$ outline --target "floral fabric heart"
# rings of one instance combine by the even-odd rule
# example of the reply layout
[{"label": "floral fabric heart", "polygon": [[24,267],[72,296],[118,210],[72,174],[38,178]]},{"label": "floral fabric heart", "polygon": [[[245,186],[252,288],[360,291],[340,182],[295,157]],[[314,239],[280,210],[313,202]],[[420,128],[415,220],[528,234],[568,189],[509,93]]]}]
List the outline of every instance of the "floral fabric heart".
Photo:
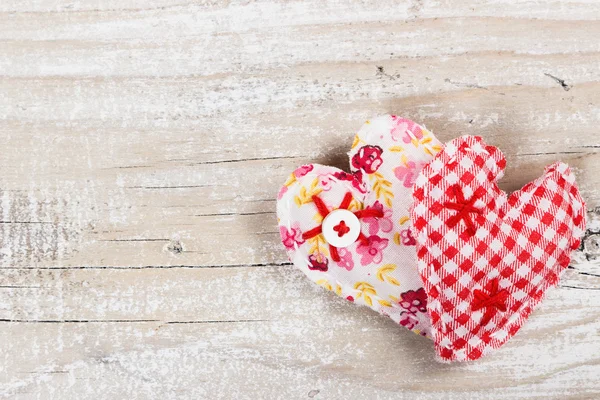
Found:
[{"label": "floral fabric heart", "polygon": [[502,177],[506,163],[504,156],[496,147],[486,145],[480,137],[464,136],[449,143],[421,173],[414,186],[414,207],[411,215],[417,239],[418,266],[428,297],[428,309],[433,327],[432,334],[439,358],[443,361],[475,360],[501,346],[518,331],[549,288],[557,285],[562,271],[569,265],[571,251],[578,247],[585,228],[585,205],[575,183],[575,178],[567,165],[560,162],[547,167],[543,176],[508,196],[497,187],[497,180]]},{"label": "floral fabric heart", "polygon": [[355,303],[365,305],[382,314],[388,316],[401,325],[425,336],[429,335],[430,324],[426,309],[427,298],[417,271],[415,241],[410,223],[411,193],[413,184],[421,168],[433,159],[434,154],[441,150],[441,145],[429,131],[409,120],[387,115],[368,121],[356,136],[350,154],[351,174],[335,168],[314,164],[301,166],[290,176],[278,195],[277,210],[282,241],[292,262],[314,282]]}]

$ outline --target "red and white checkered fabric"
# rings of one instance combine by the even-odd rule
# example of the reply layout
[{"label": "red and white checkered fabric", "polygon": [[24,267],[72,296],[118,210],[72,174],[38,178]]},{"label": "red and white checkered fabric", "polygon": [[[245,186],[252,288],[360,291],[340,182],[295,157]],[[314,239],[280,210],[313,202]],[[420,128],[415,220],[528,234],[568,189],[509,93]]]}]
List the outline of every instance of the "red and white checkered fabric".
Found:
[{"label": "red and white checkered fabric", "polygon": [[502,177],[506,163],[504,156],[496,147],[486,145],[480,137],[464,136],[451,141],[421,173],[414,186],[414,203],[411,217],[417,234],[418,267],[428,296],[428,309],[433,325],[433,337],[439,358],[443,361],[457,361],[474,360],[501,346],[518,331],[533,309],[542,299],[547,289],[557,285],[561,273],[569,264],[571,251],[579,247],[585,227],[585,204],[575,183],[575,178],[566,164],[556,163],[546,168],[544,175],[508,196],[498,188],[496,181]]}]

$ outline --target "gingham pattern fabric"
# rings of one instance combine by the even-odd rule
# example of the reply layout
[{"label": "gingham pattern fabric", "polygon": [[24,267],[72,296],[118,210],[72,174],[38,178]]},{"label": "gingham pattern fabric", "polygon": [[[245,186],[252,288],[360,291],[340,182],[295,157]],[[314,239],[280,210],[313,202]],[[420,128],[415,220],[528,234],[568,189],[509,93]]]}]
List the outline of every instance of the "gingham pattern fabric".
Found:
[{"label": "gingham pattern fabric", "polygon": [[456,361],[475,360],[501,346],[518,331],[549,288],[557,285],[562,271],[569,265],[571,251],[578,247],[585,228],[585,205],[576,185],[574,176],[566,164],[557,163],[547,167],[543,176],[508,196],[498,188],[496,180],[502,177],[506,162],[502,153],[495,147],[486,145],[480,137],[464,136],[449,143],[421,173],[416,181],[413,194],[414,206],[411,217],[416,231],[418,266],[428,297],[428,309],[433,326],[432,333],[438,356],[442,361]]},{"label": "gingham pattern fabric", "polygon": [[[292,173],[279,193],[277,207],[281,237],[290,260],[315,283],[356,304],[365,305],[390,318],[400,325],[424,336],[429,336],[430,324],[426,306],[427,299],[416,265],[416,244],[410,222],[410,209],[412,205],[412,186],[422,167],[431,161],[442,145],[430,132],[412,121],[395,116],[385,115],[366,122],[356,135],[350,153],[350,173],[331,167],[314,164],[304,165]],[[381,213],[380,217],[360,218],[360,230],[363,238],[346,247],[335,248],[328,243],[324,234],[317,234],[324,220],[314,196],[326,208],[325,212],[340,208],[356,213],[368,210]],[[341,207],[348,192],[353,200],[345,207]]]}]

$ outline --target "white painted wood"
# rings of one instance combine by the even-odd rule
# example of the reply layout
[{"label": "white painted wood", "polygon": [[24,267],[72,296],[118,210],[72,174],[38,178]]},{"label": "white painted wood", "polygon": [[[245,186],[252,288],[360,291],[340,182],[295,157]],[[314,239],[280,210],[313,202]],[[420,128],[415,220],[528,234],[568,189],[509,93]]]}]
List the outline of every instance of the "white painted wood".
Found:
[{"label": "white painted wood", "polygon": [[[600,190],[600,73],[600,3],[590,0],[537,2],[514,0],[417,1],[149,0],[64,1],[60,0],[5,0],[0,3],[0,331],[0,397],[13,399],[290,398],[341,399],[376,398],[574,398],[600,398]],[[492,356],[472,364],[442,365],[435,362],[431,343],[364,309],[359,309],[312,285],[290,266],[279,243],[274,212],[276,191],[294,167],[308,161],[345,167],[353,134],[365,119],[381,113],[398,113],[423,123],[445,142],[461,134],[478,134],[507,153],[509,164],[502,188],[513,191],[540,174],[545,164],[562,158],[574,167],[591,211],[588,235],[569,272],[512,342]]]}]

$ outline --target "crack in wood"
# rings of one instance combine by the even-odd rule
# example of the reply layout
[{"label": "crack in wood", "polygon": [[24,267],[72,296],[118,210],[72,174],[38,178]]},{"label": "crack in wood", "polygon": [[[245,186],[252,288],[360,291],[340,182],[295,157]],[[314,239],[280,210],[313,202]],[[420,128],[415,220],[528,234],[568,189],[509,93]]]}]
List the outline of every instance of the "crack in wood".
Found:
[{"label": "crack in wood", "polygon": [[217,213],[199,214],[195,214],[191,216],[198,217],[205,217],[226,216],[245,216],[266,215],[271,215],[275,214],[275,211],[264,211],[262,212],[238,212],[240,213],[233,212]]},{"label": "crack in wood", "polygon": [[101,242],[166,242],[170,241],[170,239],[158,238],[134,238],[130,239],[114,239],[98,240]]},{"label": "crack in wood", "polygon": [[260,161],[283,160],[288,160],[303,159],[306,157],[296,156],[277,156],[273,157],[266,157],[246,158],[242,159],[226,160],[210,161],[193,163],[189,164],[190,166],[203,165],[223,164],[226,163],[236,163],[256,161]]},{"label": "crack in wood", "polygon": [[489,90],[490,89],[476,84],[466,83],[452,81],[451,79],[447,78],[444,81],[458,87],[463,87],[479,89],[485,90]]},{"label": "crack in wood", "polygon": [[227,320],[204,320],[180,321],[176,320],[172,321],[164,321],[156,319],[109,319],[105,320],[95,319],[73,319],[51,320],[19,319],[0,319],[0,323],[29,323],[52,324],[60,324],[62,323],[67,324],[90,323],[162,323],[163,325],[178,324],[208,324],[231,323],[241,323],[264,322],[270,321],[266,319],[249,319]]},{"label": "crack in wood", "polygon": [[47,224],[51,225],[52,224],[56,224],[55,222],[39,221],[0,221],[0,224]]},{"label": "crack in wood", "polygon": [[99,168],[102,170],[122,169],[132,169],[149,168],[154,167],[151,165],[133,165],[129,166],[121,166],[111,167]]},{"label": "crack in wood", "polygon": [[41,286],[27,286],[9,285],[0,285],[0,288],[13,289],[40,289],[43,287]]},{"label": "crack in wood", "polygon": [[12,319],[0,318],[0,322],[11,323],[37,323],[48,324],[71,323],[140,323],[157,322],[161,322],[160,320],[150,319],[138,319],[140,320],[132,319],[94,320],[95,319],[74,319],[52,320],[44,320],[22,319]]},{"label": "crack in wood", "polygon": [[243,323],[264,322],[268,322],[271,320],[265,319],[240,319],[238,320],[209,320],[187,321],[169,321],[164,323],[167,324],[203,324],[224,323]]},{"label": "crack in wood", "polygon": [[30,267],[3,267],[2,270],[29,270],[33,271],[38,270],[118,270],[122,271],[131,270],[154,269],[207,269],[230,268],[253,268],[274,267],[289,266],[294,265],[290,262],[283,262],[281,263],[261,263],[239,264],[207,265],[187,265],[183,264],[177,265],[157,265],[135,266],[70,266]]},{"label": "crack in wood", "polygon": [[224,186],[222,185],[215,185],[209,184],[207,185],[187,185],[165,186],[127,186],[124,188],[129,189],[147,189],[151,190],[170,189],[181,189],[198,188],[213,187]]},{"label": "crack in wood", "polygon": [[581,290],[600,290],[600,288],[594,288],[584,287],[580,287],[564,285],[559,285],[560,288],[565,288]]},{"label": "crack in wood", "polygon": [[545,75],[556,81],[565,91],[568,91],[573,87],[567,84],[566,84],[565,80],[559,78],[555,76],[548,73],[544,73],[544,75]]},{"label": "crack in wood", "polygon": [[377,70],[376,76],[383,76],[388,78],[391,80],[396,80],[396,77],[385,72],[384,67],[382,66],[376,66]]},{"label": "crack in wood", "polygon": [[597,277],[600,278],[600,274],[596,274],[582,271],[572,266],[569,266],[568,269],[575,271],[577,274],[585,276]]},{"label": "crack in wood", "polygon": [[554,155],[560,155],[581,154],[587,154],[589,153],[578,151],[560,151],[558,152],[543,152],[529,153],[525,153],[517,154],[517,156],[535,156]]}]

